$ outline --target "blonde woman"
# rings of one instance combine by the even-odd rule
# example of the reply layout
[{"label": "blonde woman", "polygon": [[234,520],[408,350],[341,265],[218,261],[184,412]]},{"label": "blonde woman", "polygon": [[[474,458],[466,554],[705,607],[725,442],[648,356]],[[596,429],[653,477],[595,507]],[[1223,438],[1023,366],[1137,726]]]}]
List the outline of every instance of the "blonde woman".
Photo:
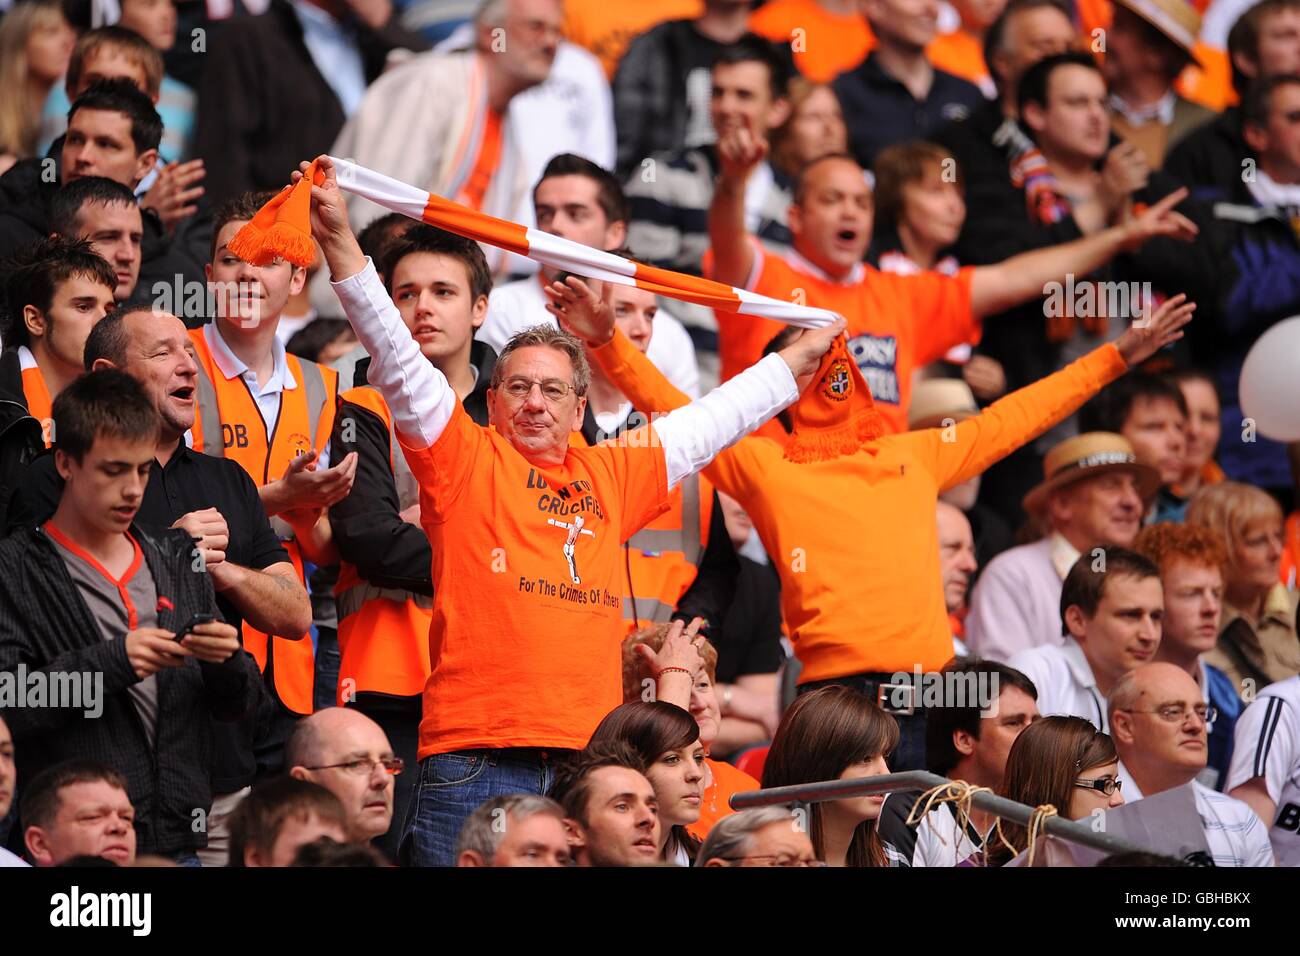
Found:
[{"label": "blonde woman", "polygon": [[1249,679],[1256,690],[1300,672],[1300,639],[1297,635],[1297,607],[1300,597],[1279,582],[1283,547],[1283,511],[1275,499],[1257,487],[1239,482],[1226,481],[1200,489],[1189,505],[1185,522],[1214,529],[1228,546],[1228,562],[1224,570],[1224,590],[1222,624],[1217,646],[1205,656],[1205,661],[1223,671],[1240,691]]},{"label": "blonde woman", "polygon": [[0,173],[8,169],[18,160],[34,156],[40,133],[42,110],[49,94],[66,72],[76,37],[57,0],[25,0],[16,4],[0,22],[0,115]]}]

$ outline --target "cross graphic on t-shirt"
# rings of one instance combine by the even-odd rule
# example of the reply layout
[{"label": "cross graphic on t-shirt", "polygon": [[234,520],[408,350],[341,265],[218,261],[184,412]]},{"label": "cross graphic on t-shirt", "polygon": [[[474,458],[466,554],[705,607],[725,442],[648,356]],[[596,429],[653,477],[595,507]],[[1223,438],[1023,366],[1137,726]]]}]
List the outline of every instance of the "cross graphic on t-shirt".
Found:
[{"label": "cross graphic on t-shirt", "polygon": [[563,547],[563,552],[568,565],[573,584],[580,584],[581,580],[576,568],[575,554],[576,550],[576,542],[580,534],[583,534],[594,537],[594,532],[583,528],[585,522],[583,517],[580,515],[575,517],[571,524],[553,519],[548,519],[548,524],[567,530],[569,534]]}]

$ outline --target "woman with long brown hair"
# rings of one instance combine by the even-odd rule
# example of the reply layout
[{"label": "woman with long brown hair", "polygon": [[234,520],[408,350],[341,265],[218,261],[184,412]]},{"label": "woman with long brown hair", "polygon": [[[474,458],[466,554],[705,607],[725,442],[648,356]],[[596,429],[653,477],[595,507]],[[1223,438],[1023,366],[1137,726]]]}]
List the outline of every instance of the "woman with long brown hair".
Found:
[{"label": "woman with long brown hair", "polygon": [[588,744],[588,749],[598,750],[604,745],[617,741],[627,743],[640,754],[647,766],[646,776],[655,790],[660,822],[660,859],[689,867],[702,843],[687,832],[686,827],[698,820],[701,813],[704,753],[697,722],[687,711],[670,703],[638,701],[624,704],[609,713],[597,727]]},{"label": "woman with long brown hair", "polygon": [[[885,757],[898,744],[899,732],[896,721],[860,692],[846,686],[832,685],[798,696],[782,718],[765,763],[762,782],[764,789],[830,780],[866,777],[889,773]],[[818,858],[830,866],[869,867],[905,865],[898,853],[881,839],[875,825],[884,801],[884,794],[813,803],[809,811],[809,834]]]},{"label": "woman with long brown hair", "polygon": [[0,23],[0,128],[0,172],[7,170],[16,160],[34,157],[39,139],[42,113],[47,97],[66,72],[77,37],[66,19],[58,0],[26,0],[14,5]]},{"label": "woman with long brown hair", "polygon": [[[1118,756],[1110,736],[1098,730],[1091,722],[1078,717],[1052,716],[1035,721],[1018,736],[1011,748],[1003,778],[1001,796],[1034,807],[1049,805],[1056,807],[1060,816],[1073,820],[1085,819],[1096,811],[1119,806],[1124,803],[1118,776]],[[988,839],[988,865],[1000,866],[1027,848],[1027,832],[1025,827],[1003,821],[1001,825],[1002,836],[1014,847],[1014,853],[994,835]]]}]

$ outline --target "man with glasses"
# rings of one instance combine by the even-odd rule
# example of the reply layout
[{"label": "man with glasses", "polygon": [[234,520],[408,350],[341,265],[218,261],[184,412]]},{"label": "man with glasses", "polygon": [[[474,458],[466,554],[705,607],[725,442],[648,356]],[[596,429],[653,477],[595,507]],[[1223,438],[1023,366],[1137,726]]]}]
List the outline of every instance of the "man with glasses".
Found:
[{"label": "man with glasses", "polygon": [[285,762],[294,778],[318,784],[333,793],[342,804],[346,815],[346,832],[350,843],[365,844],[385,834],[392,820],[395,776],[403,771],[403,761],[395,756],[383,729],[370,718],[356,710],[334,707],[322,710],[298,722],[286,745]]},{"label": "man with glasses", "polygon": [[1137,668],[1120,678],[1109,695],[1110,730],[1120,760],[1119,775],[1127,803],[1191,783],[1210,854],[1217,867],[1272,866],[1274,861],[1267,828],[1248,804],[1210,789],[1195,779],[1206,767],[1208,748],[1207,731],[1216,716],[1212,705],[1206,703],[1197,682],[1183,669],[1167,662],[1156,662]]},{"label": "man with glasses", "polygon": [[802,818],[785,805],[745,810],[732,814],[715,824],[697,857],[695,866],[788,867],[822,867],[826,864],[818,860]]},{"label": "man with glasses", "polygon": [[[445,376],[423,354],[354,237],[330,158],[317,158],[326,181],[312,189],[312,219],[344,311],[373,360],[367,374],[390,408],[395,431],[420,490],[421,524],[433,547],[434,604],[430,638],[431,675],[426,685],[418,753],[423,765],[412,812],[407,815],[398,856],[421,865],[452,865],[457,832],[474,808],[494,795],[545,791],[554,779],[555,758],[585,746],[596,726],[621,700],[623,543],[663,512],[671,490],[721,451],[795,401],[843,324],[800,334],[789,346],[701,400],[612,441],[584,448],[569,443],[582,426],[591,374],[581,341],[548,325],[527,329],[509,341],[494,368],[488,395],[489,429],[472,422]],[[581,516],[571,555],[564,553],[571,532]]]},{"label": "man with glasses", "polygon": [[1243,708],[1236,685],[1223,671],[1206,662],[1204,655],[1215,649],[1222,626],[1224,585],[1222,568],[1227,564],[1227,551],[1217,532],[1203,526],[1184,523],[1163,522],[1144,529],[1134,542],[1134,549],[1159,565],[1164,598],[1161,642],[1153,659],[1178,665],[1198,683],[1205,703],[1213,706],[1218,716],[1208,730],[1208,763],[1201,781],[1221,791],[1232,759],[1235,723]]}]

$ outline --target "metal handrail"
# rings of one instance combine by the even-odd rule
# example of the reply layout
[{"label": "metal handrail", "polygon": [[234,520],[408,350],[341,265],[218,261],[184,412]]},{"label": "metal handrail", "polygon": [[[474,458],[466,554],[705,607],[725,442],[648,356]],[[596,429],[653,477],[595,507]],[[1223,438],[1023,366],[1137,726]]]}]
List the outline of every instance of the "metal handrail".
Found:
[{"label": "metal handrail", "polygon": [[[730,797],[730,806],[736,810],[791,803],[811,803],[912,789],[926,790],[953,782],[947,778],[924,771],[908,771],[862,778],[840,779],[736,793]],[[1044,818],[1041,828],[1045,833],[1110,854],[1138,852],[1153,852],[1122,839],[1092,830],[1089,826],[1057,816]],[[977,792],[970,798],[974,807],[1023,826],[1029,825],[1034,808],[987,792]]]}]

